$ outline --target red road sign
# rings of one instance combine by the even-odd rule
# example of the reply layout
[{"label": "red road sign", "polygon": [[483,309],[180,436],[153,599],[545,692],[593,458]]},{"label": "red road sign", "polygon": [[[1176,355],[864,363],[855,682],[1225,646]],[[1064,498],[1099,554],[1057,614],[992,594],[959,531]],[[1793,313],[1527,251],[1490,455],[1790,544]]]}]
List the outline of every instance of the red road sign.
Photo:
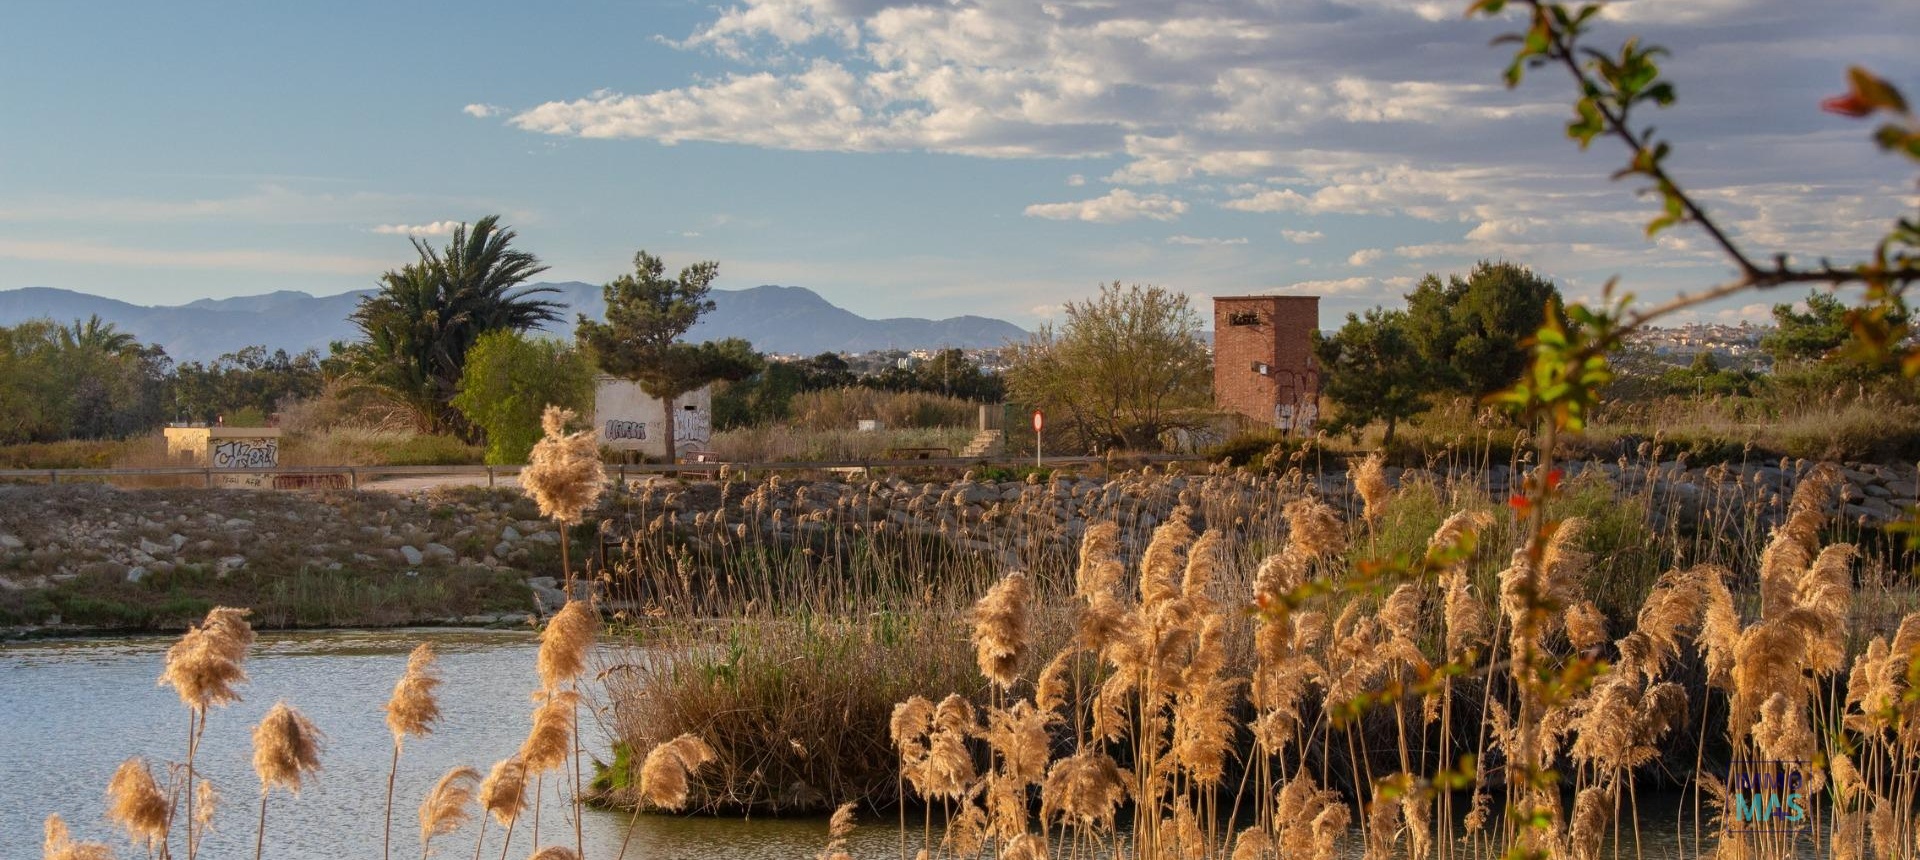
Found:
[{"label": "red road sign", "polygon": [[1043,428],[1044,422],[1043,413],[1039,410],[1035,410],[1032,417],[1032,426],[1036,432],[1041,432]]}]

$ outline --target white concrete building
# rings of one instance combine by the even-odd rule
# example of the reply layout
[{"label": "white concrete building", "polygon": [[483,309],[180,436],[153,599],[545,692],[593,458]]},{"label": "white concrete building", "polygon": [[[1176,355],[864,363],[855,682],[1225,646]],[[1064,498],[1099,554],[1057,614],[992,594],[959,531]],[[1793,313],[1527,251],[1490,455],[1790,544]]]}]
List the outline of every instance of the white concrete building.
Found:
[{"label": "white concrete building", "polygon": [[662,402],[646,394],[636,382],[605,375],[596,379],[594,426],[602,445],[615,451],[634,452],[655,459],[666,457],[665,432],[673,431],[676,451],[681,459],[706,449],[711,440],[711,386],[705,386],[678,399],[672,417],[667,416]]}]

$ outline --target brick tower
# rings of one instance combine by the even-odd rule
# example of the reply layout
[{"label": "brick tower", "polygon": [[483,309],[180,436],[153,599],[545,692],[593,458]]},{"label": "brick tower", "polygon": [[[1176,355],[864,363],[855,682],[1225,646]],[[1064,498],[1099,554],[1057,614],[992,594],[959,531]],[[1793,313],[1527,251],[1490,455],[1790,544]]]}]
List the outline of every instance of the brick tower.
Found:
[{"label": "brick tower", "polygon": [[1319,371],[1311,350],[1312,337],[1318,326],[1318,296],[1257,295],[1214,298],[1214,388],[1217,408],[1242,414],[1261,426],[1273,427],[1290,432],[1311,432],[1318,418]]}]

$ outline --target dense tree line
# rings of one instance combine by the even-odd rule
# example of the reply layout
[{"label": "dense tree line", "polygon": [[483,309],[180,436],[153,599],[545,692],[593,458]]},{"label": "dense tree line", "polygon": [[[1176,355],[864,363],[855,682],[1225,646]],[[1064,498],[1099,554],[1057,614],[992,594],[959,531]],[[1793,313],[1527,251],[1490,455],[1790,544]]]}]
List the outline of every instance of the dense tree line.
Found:
[{"label": "dense tree line", "polygon": [[1481,262],[1465,276],[1426,275],[1406,297],[1406,309],[1375,308],[1363,314],[1349,314],[1344,325],[1331,336],[1316,338],[1315,353],[1322,366],[1323,393],[1335,408],[1327,429],[1355,434],[1375,422],[1385,425],[1385,440],[1390,442],[1397,425],[1426,411],[1438,398],[1462,396],[1478,399],[1513,383],[1527,363],[1527,342],[1549,313],[1562,316],[1559,291],[1552,282],[1513,262]]},{"label": "dense tree line", "polygon": [[288,401],[316,395],[325,381],[320,360],[312,351],[295,356],[254,346],[207,362],[172,363],[161,347],[144,343],[97,318],[64,325],[41,319],[0,329],[0,440],[0,444],[81,439],[122,438],[149,432],[169,421],[259,423]]}]

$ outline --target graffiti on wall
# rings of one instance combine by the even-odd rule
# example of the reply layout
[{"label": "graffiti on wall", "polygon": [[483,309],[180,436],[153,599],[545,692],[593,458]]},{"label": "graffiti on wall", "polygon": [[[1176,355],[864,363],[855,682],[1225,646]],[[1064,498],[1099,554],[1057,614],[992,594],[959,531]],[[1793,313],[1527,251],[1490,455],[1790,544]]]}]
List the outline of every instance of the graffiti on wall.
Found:
[{"label": "graffiti on wall", "polygon": [[1298,431],[1303,432],[1312,430],[1318,419],[1317,403],[1308,401],[1295,404],[1277,404],[1275,408],[1276,412],[1276,427],[1284,431]]},{"label": "graffiti on wall", "polygon": [[622,420],[607,420],[604,434],[606,441],[612,441],[628,439],[639,440],[647,439],[645,422]]},{"label": "graffiti on wall", "polygon": [[257,438],[253,439],[232,439],[215,442],[212,448],[212,464],[214,468],[227,469],[272,468],[277,467],[277,438]]},{"label": "graffiti on wall", "polygon": [[675,412],[674,419],[675,444],[677,448],[686,448],[706,445],[711,440],[711,419],[706,411],[698,410],[680,409]]}]

